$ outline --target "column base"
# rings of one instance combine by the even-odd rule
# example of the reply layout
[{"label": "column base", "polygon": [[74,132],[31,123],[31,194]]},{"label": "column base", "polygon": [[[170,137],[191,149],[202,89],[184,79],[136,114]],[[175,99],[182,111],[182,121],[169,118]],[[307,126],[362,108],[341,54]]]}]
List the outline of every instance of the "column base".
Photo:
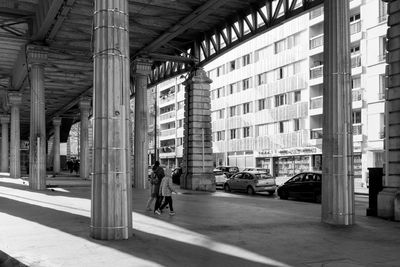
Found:
[{"label": "column base", "polygon": [[[215,178],[213,174],[211,173],[202,173],[200,174],[188,174],[186,177],[186,184],[184,180],[182,184],[184,187],[186,189],[197,191],[201,191],[214,192],[216,191],[215,184]],[[182,175],[183,178],[186,175]]]},{"label": "column base", "polygon": [[[395,214],[397,214],[398,218],[399,221],[400,219],[400,188],[385,188],[380,192],[378,194],[378,198],[377,213],[378,217],[389,219],[395,219]],[[397,202],[397,207],[395,207],[395,202]]]},{"label": "column base", "polygon": [[126,227],[98,227],[90,226],[90,236],[95,239],[100,240],[125,240],[129,238],[130,234],[130,230]]}]

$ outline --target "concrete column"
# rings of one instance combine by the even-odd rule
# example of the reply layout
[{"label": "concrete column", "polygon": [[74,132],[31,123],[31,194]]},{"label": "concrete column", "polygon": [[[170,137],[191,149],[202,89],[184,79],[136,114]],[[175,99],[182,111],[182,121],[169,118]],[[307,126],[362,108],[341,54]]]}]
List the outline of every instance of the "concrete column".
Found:
[{"label": "concrete column", "polygon": [[353,162],[352,158],[353,148],[352,125],[351,114],[352,110],[350,54],[349,13],[349,1],[336,0],[324,1],[324,85],[323,112],[324,116],[323,131],[323,163],[322,196],[322,221],[326,223],[337,225],[352,225],[354,222],[354,195]]},{"label": "concrete column", "polygon": [[20,143],[20,106],[22,103],[22,93],[9,92],[8,97],[9,103],[11,107],[10,140],[10,178],[21,178],[21,174]]},{"label": "concrete column", "polygon": [[29,71],[31,87],[31,99],[30,132],[29,178],[29,185],[31,189],[38,190],[46,190],[46,133],[45,102],[44,79],[44,65],[47,60],[47,52],[44,48],[37,46],[27,46],[27,52],[28,62],[30,70]]},{"label": "concrete column", "polygon": [[400,201],[400,138],[399,134],[400,126],[400,118],[399,114],[400,110],[400,44],[399,40],[400,36],[400,1],[388,1],[388,15],[387,48],[388,53],[386,58],[387,66],[386,70],[387,80],[386,102],[385,151],[386,155],[385,174],[383,181],[383,189],[378,195],[378,216],[389,219],[400,220],[400,205],[394,205]]},{"label": "concrete column", "polygon": [[83,179],[89,179],[89,120],[88,120],[90,108],[91,108],[91,102],[89,98],[82,98],[80,102],[81,125],[80,130],[81,131],[80,136],[80,177]]},{"label": "concrete column", "polygon": [[147,157],[148,151],[148,123],[147,89],[148,76],[151,71],[151,62],[143,59],[137,59],[134,63],[135,73],[134,71],[135,81],[135,117],[134,124],[135,122],[134,131],[135,131],[134,138],[134,181],[135,187],[143,189],[146,188],[146,182],[148,174],[148,161]]},{"label": "concrete column", "polygon": [[131,187],[129,151],[129,103],[130,73],[128,0],[95,0],[94,5],[94,97],[93,101],[94,133],[94,160],[92,184],[91,235],[94,239],[111,240],[128,239],[132,230]]},{"label": "concrete column", "polygon": [[54,133],[54,145],[53,143],[54,151],[53,170],[54,174],[59,174],[60,172],[60,128],[62,119],[58,117],[53,119]]},{"label": "concrete column", "polygon": [[210,93],[210,83],[212,82],[207,76],[203,69],[199,68],[191,73],[189,77],[185,82],[185,107],[183,156],[183,170],[184,174],[182,180],[181,187],[184,188],[199,191],[215,191],[215,179],[213,173],[213,168],[211,128]]},{"label": "concrete column", "polygon": [[0,119],[2,131],[0,132],[2,133],[1,138],[2,142],[1,143],[1,154],[2,152],[1,159],[1,172],[9,172],[9,133],[8,135],[9,130],[10,116],[8,115],[0,115]]}]

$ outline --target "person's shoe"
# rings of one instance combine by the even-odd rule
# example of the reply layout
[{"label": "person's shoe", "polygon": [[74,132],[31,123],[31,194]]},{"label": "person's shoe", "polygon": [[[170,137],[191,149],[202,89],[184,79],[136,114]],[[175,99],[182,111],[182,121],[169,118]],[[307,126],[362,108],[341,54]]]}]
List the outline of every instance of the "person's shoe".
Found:
[{"label": "person's shoe", "polygon": [[152,209],[150,208],[146,208],[146,211],[152,211]]},{"label": "person's shoe", "polygon": [[171,216],[175,215],[175,213],[176,212],[172,211],[168,214]]},{"label": "person's shoe", "polygon": [[160,215],[161,215],[161,212],[158,208],[155,212],[155,214]]}]

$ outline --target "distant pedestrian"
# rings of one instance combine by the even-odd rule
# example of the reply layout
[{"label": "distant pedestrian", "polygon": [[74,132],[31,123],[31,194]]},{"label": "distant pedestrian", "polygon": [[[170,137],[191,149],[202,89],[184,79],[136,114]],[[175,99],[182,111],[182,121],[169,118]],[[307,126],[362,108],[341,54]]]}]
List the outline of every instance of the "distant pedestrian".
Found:
[{"label": "distant pedestrian", "polygon": [[164,202],[160,207],[160,208],[155,210],[156,214],[160,215],[163,209],[168,205],[170,210],[169,215],[175,215],[175,213],[173,209],[172,192],[177,193],[173,186],[172,178],[169,176],[165,176],[161,182],[160,188],[160,192],[161,196],[165,198]]},{"label": "distant pedestrian", "polygon": [[154,210],[154,213],[157,209],[158,210],[161,205],[163,198],[160,194],[160,185],[165,175],[163,168],[160,166],[160,162],[158,161],[157,160],[152,168],[153,171],[158,180],[158,183],[155,183],[154,186],[154,191],[156,195],[156,200]]},{"label": "distant pedestrian", "polygon": [[153,201],[157,199],[160,183],[161,182],[158,178],[154,170],[153,169],[148,179],[150,184],[150,196],[147,202],[146,209],[148,211],[152,211],[151,206]]},{"label": "distant pedestrian", "polygon": [[67,165],[67,167],[71,174],[73,171],[73,164],[74,164],[72,160],[73,159],[68,159],[66,163]]},{"label": "distant pedestrian", "polygon": [[80,167],[80,161],[76,159],[73,163],[73,170],[75,171],[76,175],[78,175]]}]

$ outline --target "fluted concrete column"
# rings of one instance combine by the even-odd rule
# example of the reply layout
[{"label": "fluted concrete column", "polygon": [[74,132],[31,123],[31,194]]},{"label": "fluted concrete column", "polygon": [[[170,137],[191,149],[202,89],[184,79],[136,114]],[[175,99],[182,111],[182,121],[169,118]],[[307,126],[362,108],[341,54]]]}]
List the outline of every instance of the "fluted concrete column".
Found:
[{"label": "fluted concrete column", "polygon": [[28,60],[30,71],[29,71],[31,86],[30,133],[29,177],[29,188],[36,190],[46,190],[46,141],[45,101],[44,80],[44,65],[47,60],[47,53],[44,48],[37,46],[27,46],[27,52]]},{"label": "fluted concrete column", "polygon": [[385,175],[383,181],[383,189],[378,195],[378,202],[377,213],[379,217],[394,219],[400,221],[400,138],[399,134],[400,128],[400,44],[400,1],[392,1],[386,0],[388,3],[388,15],[387,48],[388,53],[386,59],[387,64],[386,72],[387,78],[386,109],[385,153],[386,153]]},{"label": "fluted concrete column", "polygon": [[349,1],[337,0],[324,1],[324,83],[323,114],[324,118],[323,129],[323,163],[322,196],[322,221],[326,223],[337,225],[352,225],[354,222],[354,195],[353,162],[352,158],[353,148],[352,125],[351,114],[352,110],[350,54],[349,13]]},{"label": "fluted concrete column", "polygon": [[2,152],[1,159],[1,172],[9,172],[9,130],[10,116],[8,115],[0,115],[0,121],[2,130],[1,133],[2,133],[1,138],[2,142],[1,143],[1,154]]},{"label": "fluted concrete column", "polygon": [[10,140],[10,178],[21,178],[21,170],[20,147],[20,106],[22,103],[22,93],[10,92],[8,96],[9,103],[11,107]]},{"label": "fluted concrete column", "polygon": [[212,142],[211,133],[211,115],[210,84],[212,81],[207,76],[203,69],[199,68],[191,73],[189,77],[184,83],[185,87],[185,107],[183,156],[183,181],[180,187],[198,191],[215,191],[215,178],[213,174]]},{"label": "fluted concrete column", "polygon": [[59,174],[60,172],[60,128],[62,119],[58,117],[57,118],[53,118],[54,134],[54,145],[53,143],[54,151],[54,155],[53,153],[54,158],[53,163],[53,170],[54,174]]},{"label": "fluted concrete column", "polygon": [[92,238],[107,240],[128,239],[132,228],[131,191],[129,148],[129,92],[130,84],[129,35],[128,0],[94,0],[94,88],[93,111],[94,123],[94,160],[92,184],[91,234]]},{"label": "fluted concrete column", "polygon": [[89,98],[82,98],[80,102],[80,113],[81,117],[80,138],[80,177],[83,179],[88,179],[89,177],[89,120],[88,120],[90,108],[91,108],[91,102]]},{"label": "fluted concrete column", "polygon": [[134,138],[134,180],[135,187],[143,189],[146,188],[146,182],[148,174],[148,160],[147,156],[148,152],[148,123],[147,119],[148,115],[147,96],[147,88],[148,76],[151,71],[151,62],[143,59],[136,59],[134,63],[135,89],[135,117],[134,124],[135,122],[134,131],[135,131]]}]

